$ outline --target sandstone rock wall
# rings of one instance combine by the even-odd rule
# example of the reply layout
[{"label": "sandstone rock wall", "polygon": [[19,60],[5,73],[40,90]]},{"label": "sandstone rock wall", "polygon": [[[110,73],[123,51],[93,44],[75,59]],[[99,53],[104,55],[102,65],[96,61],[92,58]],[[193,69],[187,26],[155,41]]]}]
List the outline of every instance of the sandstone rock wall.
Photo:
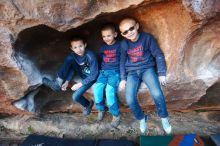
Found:
[{"label": "sandstone rock wall", "polygon": [[[117,23],[125,16],[131,16],[136,18],[142,26],[142,29],[151,33],[156,37],[166,57],[168,69],[168,86],[164,89],[169,109],[177,110],[189,108],[191,104],[199,101],[201,97],[206,94],[206,90],[214,84],[219,81],[220,71],[220,32],[220,0],[174,0],[170,1],[154,0],[126,0],[122,1],[118,0],[103,0],[99,1],[95,0],[90,1],[86,0],[80,0],[72,1],[66,0],[62,1],[58,0],[12,0],[0,0],[0,28],[0,112],[12,114],[23,113],[14,107],[12,103],[27,94],[33,85],[37,85],[37,82],[33,82],[29,74],[23,70],[21,65],[15,57],[16,51],[20,51],[15,46],[16,42],[22,39],[20,33],[43,24],[58,31],[64,36],[68,38],[78,30],[86,30],[85,34],[92,36],[88,40],[93,48],[97,48],[100,44],[99,32],[96,26],[105,21],[112,21]],[[78,111],[76,107],[72,105],[70,97],[72,93],[61,94],[50,93],[54,97],[41,98],[38,102],[45,102],[44,111]],[[142,107],[149,109],[153,104],[146,87],[143,86],[139,95]],[[29,60],[38,63],[30,65],[42,72],[40,66],[42,59],[37,61],[42,55],[36,51],[34,55],[26,54]],[[37,49],[42,48],[41,52],[47,52],[47,54],[56,51],[52,50],[51,52],[43,45],[30,49],[30,53],[38,50]],[[59,57],[58,62],[62,63],[65,52],[56,50],[57,54],[64,54]],[[124,102],[124,98],[123,93],[120,93],[120,101]],[[58,49],[59,40],[52,42]],[[45,96],[45,89],[37,96]],[[43,59],[44,64],[50,64],[49,60]],[[34,37],[34,30],[27,38]],[[87,94],[92,99],[91,91]],[[53,67],[55,72],[59,65]],[[21,42],[29,43],[27,41],[21,40]],[[99,42],[95,40],[99,38]],[[93,50],[97,53],[97,49]],[[219,105],[214,106],[219,107]]]}]

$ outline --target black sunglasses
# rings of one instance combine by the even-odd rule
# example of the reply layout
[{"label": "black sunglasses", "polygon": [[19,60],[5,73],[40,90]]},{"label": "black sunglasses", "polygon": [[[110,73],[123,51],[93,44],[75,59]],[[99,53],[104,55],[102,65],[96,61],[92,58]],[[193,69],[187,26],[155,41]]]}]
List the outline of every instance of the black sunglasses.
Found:
[{"label": "black sunglasses", "polygon": [[133,31],[135,29],[135,25],[131,27],[127,30],[121,33],[123,35],[127,35],[129,31]]}]

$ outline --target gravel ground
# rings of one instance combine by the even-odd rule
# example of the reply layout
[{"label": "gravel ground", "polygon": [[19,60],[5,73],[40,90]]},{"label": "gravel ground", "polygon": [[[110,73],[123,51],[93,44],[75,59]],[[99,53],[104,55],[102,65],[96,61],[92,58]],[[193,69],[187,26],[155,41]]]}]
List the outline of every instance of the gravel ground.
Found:
[{"label": "gravel ground", "polygon": [[[140,135],[139,127],[139,123],[134,119],[132,113],[122,113],[122,121],[120,125],[116,128],[112,128],[110,124],[112,117],[108,112],[102,122],[96,122],[97,113],[92,113],[89,117],[84,117],[79,113],[70,114],[64,113],[56,113],[54,114],[49,114],[38,116],[25,115],[21,116],[5,117],[5,116],[0,118],[0,146],[10,146],[16,143],[20,143],[27,136],[31,134],[37,134],[60,137],[64,138],[95,139],[105,138],[112,139],[128,139],[137,142]],[[218,111],[201,112],[189,112],[185,113],[177,112],[170,112],[170,121],[172,125],[173,129],[172,134],[176,134],[197,133],[205,137],[215,133],[220,133],[220,112]],[[154,113],[149,113],[150,118],[148,123],[149,131],[144,135],[165,135],[164,131],[162,130],[160,118]]]}]

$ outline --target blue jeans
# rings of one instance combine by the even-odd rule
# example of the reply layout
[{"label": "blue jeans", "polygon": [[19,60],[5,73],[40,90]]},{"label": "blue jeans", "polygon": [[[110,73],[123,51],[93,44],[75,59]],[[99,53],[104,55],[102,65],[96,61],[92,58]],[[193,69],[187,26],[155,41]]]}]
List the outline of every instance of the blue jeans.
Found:
[{"label": "blue jeans", "polygon": [[137,95],[139,87],[142,81],[146,84],[148,88],[156,106],[159,117],[164,118],[168,116],[165,99],[161,88],[160,85],[159,80],[154,68],[152,66],[152,68],[137,70],[128,72],[126,87],[126,99],[127,103],[131,109],[136,119],[140,120],[144,118],[144,113],[141,108],[138,102]]},{"label": "blue jeans", "polygon": [[84,85],[73,93],[72,95],[72,99],[77,102],[79,103],[84,107],[88,107],[90,103],[88,100],[89,99],[86,99],[83,95],[93,84],[93,82],[85,85]]},{"label": "blue jeans", "polygon": [[118,116],[120,114],[119,103],[118,105],[117,95],[118,87],[120,79],[119,74],[120,73],[114,70],[101,70],[98,78],[94,88],[94,94],[96,106],[97,110],[102,111],[106,110],[105,109],[104,102],[105,104],[104,100],[103,95],[104,97],[104,89],[106,94],[107,105],[111,114],[114,116]]}]

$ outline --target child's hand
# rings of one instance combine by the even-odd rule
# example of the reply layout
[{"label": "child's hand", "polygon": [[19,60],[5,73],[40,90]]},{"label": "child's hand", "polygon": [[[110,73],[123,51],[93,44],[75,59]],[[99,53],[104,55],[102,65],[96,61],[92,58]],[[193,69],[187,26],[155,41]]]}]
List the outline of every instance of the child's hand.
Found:
[{"label": "child's hand", "polygon": [[119,86],[119,91],[124,90],[126,85],[126,80],[121,80]]},{"label": "child's hand", "polygon": [[166,76],[159,76],[159,81],[161,85],[166,86]]},{"label": "child's hand", "polygon": [[75,91],[82,87],[83,84],[80,82],[80,83],[75,84],[70,88],[74,91]]},{"label": "child's hand", "polygon": [[69,83],[69,81],[64,81],[66,82],[62,85],[61,89],[62,91],[66,91]]}]

